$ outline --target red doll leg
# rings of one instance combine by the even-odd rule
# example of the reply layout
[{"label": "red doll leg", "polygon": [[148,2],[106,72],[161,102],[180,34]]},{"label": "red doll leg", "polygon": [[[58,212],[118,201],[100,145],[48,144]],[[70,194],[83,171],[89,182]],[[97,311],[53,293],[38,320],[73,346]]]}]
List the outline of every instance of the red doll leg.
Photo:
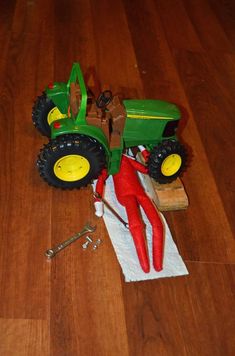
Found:
[{"label": "red doll leg", "polygon": [[145,273],[148,273],[150,269],[149,261],[146,244],[144,232],[144,225],[141,218],[136,198],[133,196],[128,196],[123,199],[122,200],[122,204],[125,208],[127,213],[129,228],[133,238],[137,253],[140,264],[142,268]]},{"label": "red doll leg", "polygon": [[151,201],[148,197],[149,196],[142,195],[144,196],[138,196],[137,198],[140,204],[143,208],[147,217],[150,222],[152,226],[152,233],[153,249],[152,254],[153,252],[153,265],[156,271],[161,271],[163,268],[163,227],[162,222],[157,211],[155,207]]}]

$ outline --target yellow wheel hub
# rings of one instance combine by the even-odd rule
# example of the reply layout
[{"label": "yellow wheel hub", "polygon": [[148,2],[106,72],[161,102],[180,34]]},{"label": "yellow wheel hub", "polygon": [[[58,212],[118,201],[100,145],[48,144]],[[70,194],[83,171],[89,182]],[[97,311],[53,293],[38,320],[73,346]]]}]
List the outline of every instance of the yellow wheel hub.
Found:
[{"label": "yellow wheel hub", "polygon": [[57,120],[59,120],[67,117],[67,115],[66,114],[62,114],[58,108],[56,107],[55,107],[48,113],[47,120],[47,121],[49,125],[53,122]]},{"label": "yellow wheel hub", "polygon": [[176,154],[172,154],[170,155],[164,159],[164,160],[161,167],[161,171],[164,176],[171,176],[175,174],[180,168],[182,163],[182,159],[181,159],[180,155]]},{"label": "yellow wheel hub", "polygon": [[69,182],[73,182],[79,180],[80,180],[85,177],[88,173],[90,169],[90,165],[88,160],[84,157],[80,155],[67,155],[57,160],[54,166],[54,172],[57,178],[61,180]]}]

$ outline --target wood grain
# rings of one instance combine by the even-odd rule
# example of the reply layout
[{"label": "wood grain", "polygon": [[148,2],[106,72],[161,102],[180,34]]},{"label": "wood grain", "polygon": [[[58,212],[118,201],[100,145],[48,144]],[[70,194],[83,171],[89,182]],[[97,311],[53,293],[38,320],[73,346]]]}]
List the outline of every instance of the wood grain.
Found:
[{"label": "wood grain", "polygon": [[[124,356],[184,355],[188,356],[235,355],[234,283],[235,273],[234,211],[235,207],[234,190],[235,163],[234,158],[235,64],[235,37],[234,2],[230,0],[158,0],[136,1],[120,0],[39,1],[10,0],[0,4],[0,155],[1,161],[0,184],[0,241],[0,354],[5,356],[32,355],[73,356],[77,355]],[[36,97],[51,80],[66,81],[74,61],[80,61],[87,81],[97,92],[107,86],[129,98],[152,98],[172,101],[181,107],[183,122],[180,132],[181,138],[189,147],[191,163],[183,178],[190,205],[186,211],[164,213],[175,241],[189,271],[189,276],[125,284],[124,279],[104,223],[94,215],[91,187],[75,191],[61,191],[47,186],[39,176],[35,164],[39,150],[47,140],[36,131],[31,122],[31,108]],[[98,227],[93,237],[103,239],[103,245],[96,251],[83,251],[79,240],[49,262],[44,258],[44,251],[79,231],[87,220]]]},{"label": "wood grain", "polygon": [[49,355],[49,343],[47,342],[49,335],[49,325],[47,321],[43,320],[21,319],[0,319],[0,329],[1,355],[15,355],[19,356],[32,355],[32,354],[36,356],[45,355]]}]

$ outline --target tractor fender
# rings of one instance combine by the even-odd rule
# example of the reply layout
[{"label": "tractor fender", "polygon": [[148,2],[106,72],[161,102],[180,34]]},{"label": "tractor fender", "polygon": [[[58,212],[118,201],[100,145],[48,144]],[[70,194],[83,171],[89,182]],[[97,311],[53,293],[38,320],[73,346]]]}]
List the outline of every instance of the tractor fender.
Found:
[{"label": "tractor fender", "polygon": [[54,122],[50,125],[51,129],[51,138],[53,139],[59,136],[67,134],[80,134],[88,136],[93,138],[97,140],[103,147],[105,151],[108,161],[111,155],[107,138],[103,132],[99,127],[87,125],[76,125],[73,119],[72,119],[64,118],[66,119],[61,119],[58,121]]},{"label": "tractor fender", "polygon": [[59,109],[62,114],[67,114],[68,112],[69,103],[68,96],[68,92],[67,85],[64,83],[60,83],[56,82],[52,84],[51,83],[51,87],[49,83],[49,85],[45,90],[45,92],[47,96],[55,105]]}]

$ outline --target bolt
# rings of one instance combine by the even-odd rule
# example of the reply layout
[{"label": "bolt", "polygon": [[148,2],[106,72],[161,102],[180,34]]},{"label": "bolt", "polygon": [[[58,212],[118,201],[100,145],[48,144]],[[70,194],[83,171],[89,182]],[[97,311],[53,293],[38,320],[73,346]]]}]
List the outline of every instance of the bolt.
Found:
[{"label": "bolt", "polygon": [[86,236],[86,240],[88,240],[86,242],[82,244],[82,248],[85,249],[87,249],[89,245],[90,244],[94,241],[93,240],[90,236]]},{"label": "bolt", "polygon": [[98,247],[102,242],[102,241],[103,240],[99,239],[94,243],[93,248],[93,250],[96,250]]},{"label": "bolt", "polygon": [[94,242],[93,241],[93,240],[90,236],[86,236],[86,240],[90,243]]},{"label": "bolt", "polygon": [[88,248],[88,246],[90,243],[91,242],[87,241],[83,244],[82,243],[82,247],[84,250]]}]

